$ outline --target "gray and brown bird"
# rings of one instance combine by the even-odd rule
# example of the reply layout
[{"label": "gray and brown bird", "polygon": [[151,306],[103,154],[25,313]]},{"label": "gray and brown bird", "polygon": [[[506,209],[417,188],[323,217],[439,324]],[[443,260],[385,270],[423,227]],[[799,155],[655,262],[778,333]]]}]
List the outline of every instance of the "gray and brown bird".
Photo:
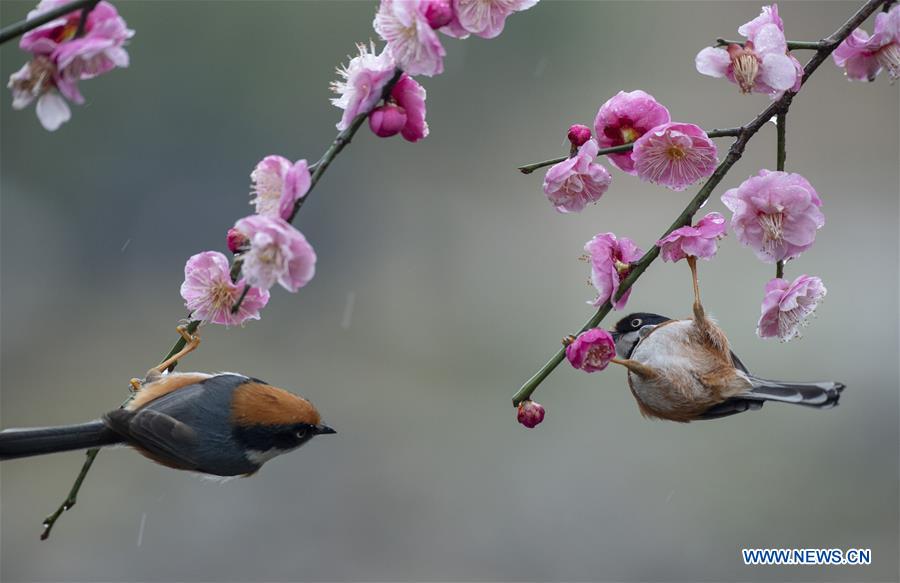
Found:
[{"label": "gray and brown bird", "polygon": [[42,428],[8,429],[0,432],[0,461],[57,452],[125,444],[154,461],[171,468],[218,476],[252,475],[269,459],[296,449],[318,435],[336,433],[321,422],[320,414],[308,400],[254,378],[232,373],[209,374],[192,372],[163,374],[169,367],[199,344],[199,336],[188,334],[181,328],[187,344],[182,351],[149,371],[143,381],[131,380],[136,392],[127,404],[104,415],[100,419],[81,424]]},{"label": "gray and brown bird", "polygon": [[761,408],[765,401],[791,403],[821,409],[836,407],[844,384],[837,382],[786,382],[763,379],[751,374],[730,348],[726,335],[706,314],[700,300],[695,258],[688,257],[694,284],[693,318],[678,320],[651,313],[633,313],[620,320],[612,332],[618,358],[611,361],[627,367],[629,386],[643,416],[682,422],[719,418]]}]

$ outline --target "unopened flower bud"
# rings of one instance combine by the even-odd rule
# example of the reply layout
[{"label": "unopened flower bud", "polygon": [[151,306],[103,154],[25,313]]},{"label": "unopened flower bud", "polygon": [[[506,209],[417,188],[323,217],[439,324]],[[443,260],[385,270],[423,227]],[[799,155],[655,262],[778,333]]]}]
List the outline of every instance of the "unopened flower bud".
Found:
[{"label": "unopened flower bud", "polygon": [[388,137],[398,134],[404,127],[407,120],[407,115],[405,109],[395,104],[389,104],[381,106],[372,111],[369,117],[369,125],[371,130],[379,137]]},{"label": "unopened flower bud", "polygon": [[229,250],[235,254],[245,249],[249,244],[249,238],[243,233],[234,228],[230,228],[227,233],[227,245]]},{"label": "unopened flower bud", "polygon": [[450,23],[453,18],[453,11],[450,0],[426,0],[426,6],[424,12],[426,18],[429,25],[432,29],[438,29]]},{"label": "unopened flower bud", "polygon": [[529,399],[524,401],[518,406],[517,415],[518,422],[528,428],[533,428],[543,421],[545,414],[545,410],[542,405]]},{"label": "unopened flower bud", "polygon": [[591,137],[591,131],[586,125],[576,124],[569,128],[567,136],[573,148],[578,148],[587,142]]}]

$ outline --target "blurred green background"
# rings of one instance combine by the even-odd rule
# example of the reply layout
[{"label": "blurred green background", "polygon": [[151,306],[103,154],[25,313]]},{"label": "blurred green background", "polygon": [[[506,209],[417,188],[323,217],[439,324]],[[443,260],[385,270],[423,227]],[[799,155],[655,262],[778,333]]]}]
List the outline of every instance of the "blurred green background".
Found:
[{"label": "blurred green background", "polygon": [[[758,14],[759,2],[545,2],[508,20],[505,34],[491,41],[446,39],[446,73],[425,80],[431,136],[419,144],[377,139],[365,127],[327,173],[296,221],[319,253],[318,276],[296,296],[277,289],[261,320],[237,329],[207,328],[201,349],[184,369],[242,371],[309,396],[339,433],[272,462],[257,476],[220,485],[154,465],[124,448],[101,453],[74,510],[63,517],[48,542],[38,542],[41,520],[62,499],[84,458],[78,452],[2,464],[2,580],[7,581],[226,581],[323,580],[884,581],[898,578],[898,95],[883,75],[873,84],[848,83],[829,59],[795,100],[789,118],[787,168],[804,174],[820,192],[828,222],[812,250],[788,267],[788,275],[819,274],[830,292],[804,338],[787,345],[754,336],[764,284],[774,273],[729,235],[715,261],[700,265],[704,298],[748,366],[762,376],[799,380],[840,379],[849,385],[838,409],[824,412],[771,404],[758,413],[687,425],[642,420],[618,368],[589,376],[562,365],[534,395],[548,409],[545,423],[531,431],[517,425],[509,397],[592,313],[581,246],[595,233],[612,230],[649,247],[692,196],[646,185],[613,169],[614,183],[600,203],[575,216],[556,214],[541,192],[542,174],[519,175],[516,165],[564,154],[567,126],[592,122],[598,106],[619,90],[645,89],[667,106],[675,119],[713,128],[745,123],[769,103],[765,95],[741,96],[734,85],[695,73],[695,52]],[[201,250],[225,248],[225,230],[248,212],[249,172],[270,152],[315,161],[333,137],[340,112],[328,103],[335,66],[369,37],[376,2],[129,2],[116,3],[136,35],[130,45],[131,67],[82,84],[87,101],[56,134],[42,130],[32,109],[15,113],[5,93],[2,114],[2,427],[57,424],[89,420],[123,400],[128,380],[155,364],[176,339],[174,327],[186,314],[178,293],[185,258]],[[741,547],[871,547],[874,563],[867,567],[745,567]],[[627,308],[686,316],[692,299],[688,268],[659,262],[638,282]],[[838,28],[857,2],[782,2],[788,38],[813,41]],[[775,131],[762,130],[704,210],[726,212],[718,196],[763,167],[775,167]],[[26,60],[13,42],[0,49],[4,81]],[[20,20],[33,4],[3,0],[0,22]]]}]

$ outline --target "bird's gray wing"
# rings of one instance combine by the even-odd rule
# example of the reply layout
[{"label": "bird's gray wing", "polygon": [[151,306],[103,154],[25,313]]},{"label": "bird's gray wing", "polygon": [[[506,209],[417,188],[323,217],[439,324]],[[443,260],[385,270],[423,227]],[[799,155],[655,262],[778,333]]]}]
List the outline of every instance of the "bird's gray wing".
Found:
[{"label": "bird's gray wing", "polygon": [[704,413],[697,417],[698,420],[712,420],[730,416],[752,410],[759,410],[763,405],[762,401],[757,401],[735,397],[727,400],[706,410]]},{"label": "bird's gray wing", "polygon": [[730,352],[734,366],[739,370],[747,374],[750,374],[747,368],[733,351]]},{"label": "bird's gray wing", "polygon": [[119,409],[108,414],[103,418],[113,430],[125,437],[128,443],[142,450],[154,460],[174,468],[195,470],[199,467],[194,455],[197,438],[195,431],[189,426],[166,414],[150,408],[144,408],[135,412]]}]

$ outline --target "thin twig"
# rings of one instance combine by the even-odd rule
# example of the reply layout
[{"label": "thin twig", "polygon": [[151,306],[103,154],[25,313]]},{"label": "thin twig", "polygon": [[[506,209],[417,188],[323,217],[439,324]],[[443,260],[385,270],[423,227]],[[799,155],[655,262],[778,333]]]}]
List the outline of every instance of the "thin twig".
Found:
[{"label": "thin twig", "polygon": [[[788,50],[818,50],[824,47],[821,41],[786,41]],[[720,37],[716,39],[716,46],[718,47],[731,45],[733,44],[743,46],[746,41],[742,40],[729,40]]]},{"label": "thin twig", "polygon": [[[565,161],[570,156],[566,156],[524,165],[517,168],[522,174],[529,174],[538,169]],[[597,155],[604,155],[627,152],[632,150],[634,142],[606,148],[599,149]],[[736,137],[742,128],[730,128],[721,130],[711,130],[707,135],[712,138],[723,137]]]},{"label": "thin twig", "polygon": [[33,18],[20,21],[3,28],[0,32],[0,45],[8,41],[43,25],[55,19],[98,2],[98,0],[74,0],[74,1],[54,9],[41,14]]},{"label": "thin twig", "polygon": [[[784,171],[786,159],[786,120],[787,110],[778,113],[776,117],[777,133],[776,168],[779,171]],[[776,263],[776,278],[783,278],[784,272],[784,261],[779,259]]]},{"label": "thin twig", "polygon": [[77,496],[84,480],[89,472],[94,460],[99,452],[99,448],[93,448],[86,451],[86,458],[81,469],[66,498],[56,510],[42,522],[43,530],[40,536],[40,540],[46,540],[49,536],[52,529],[59,517],[66,511],[70,510],[77,503]]},{"label": "thin twig", "polygon": [[[663,237],[680,227],[690,224],[693,216],[708,198],[730,169],[741,157],[748,141],[773,117],[782,112],[787,112],[796,93],[788,91],[779,99],[771,104],[748,124],[742,127],[742,131],[730,148],[728,154],[696,195],[663,235]],[[838,30],[822,41],[820,47],[805,66],[801,85],[805,83],[812,74],[839,44],[846,38],[881,5],[890,0],[868,0]],[[565,357],[565,349],[559,349],[550,360],[517,391],[512,400],[515,407],[530,397],[543,380],[547,378]],[[633,265],[629,274],[620,284],[615,299],[619,298],[628,291],[659,254],[659,248],[655,245]],[[608,299],[583,327],[581,331],[598,326],[611,309],[611,303]]]},{"label": "thin twig", "polygon": [[87,21],[89,16],[91,12],[96,6],[99,0],[94,0],[83,7],[79,21],[78,27],[75,34],[74,38],[80,38],[85,32]]}]

